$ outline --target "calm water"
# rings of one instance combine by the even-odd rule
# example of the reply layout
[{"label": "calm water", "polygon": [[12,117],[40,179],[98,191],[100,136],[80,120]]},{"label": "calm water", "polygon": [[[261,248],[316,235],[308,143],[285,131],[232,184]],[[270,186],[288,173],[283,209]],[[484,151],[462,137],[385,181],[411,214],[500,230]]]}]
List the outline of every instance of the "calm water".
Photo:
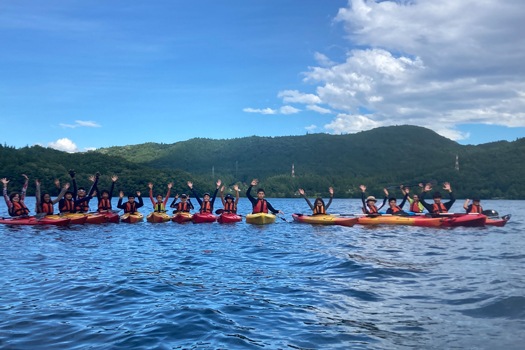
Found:
[{"label": "calm water", "polygon": [[[69,228],[0,226],[0,287],[0,348],[7,349],[261,349],[522,349],[525,341],[525,258],[524,221],[525,201],[484,201],[483,206],[514,215],[506,227],[438,229],[410,227],[320,227],[281,221],[265,227],[255,227],[241,223],[234,225],[204,224],[115,224],[74,226]],[[306,212],[307,204],[299,199],[273,199],[271,204],[286,212],[289,221],[293,212]],[[331,212],[357,213],[358,200],[335,200]],[[248,212],[248,201],[241,199],[240,212]],[[1,203],[0,215],[6,215],[6,207]],[[459,212],[462,200],[452,208]],[[144,214],[152,207],[148,200]]]}]

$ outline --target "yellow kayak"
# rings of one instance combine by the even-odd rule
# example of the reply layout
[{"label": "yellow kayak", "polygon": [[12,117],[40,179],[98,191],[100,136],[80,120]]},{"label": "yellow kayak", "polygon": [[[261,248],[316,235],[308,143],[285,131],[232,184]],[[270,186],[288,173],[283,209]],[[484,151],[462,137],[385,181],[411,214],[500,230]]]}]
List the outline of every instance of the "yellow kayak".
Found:
[{"label": "yellow kayak", "polygon": [[171,216],[166,213],[162,212],[153,212],[149,214],[148,213],[147,220],[148,222],[155,223],[159,223],[166,222],[171,220]]},{"label": "yellow kayak", "polygon": [[120,216],[120,218],[121,222],[128,223],[135,223],[143,220],[143,216],[142,214],[138,212],[133,212],[135,213],[126,213]]},{"label": "yellow kayak", "polygon": [[250,214],[246,215],[246,223],[258,225],[262,225],[274,223],[276,219],[276,215],[268,213],[258,213],[254,214]]}]

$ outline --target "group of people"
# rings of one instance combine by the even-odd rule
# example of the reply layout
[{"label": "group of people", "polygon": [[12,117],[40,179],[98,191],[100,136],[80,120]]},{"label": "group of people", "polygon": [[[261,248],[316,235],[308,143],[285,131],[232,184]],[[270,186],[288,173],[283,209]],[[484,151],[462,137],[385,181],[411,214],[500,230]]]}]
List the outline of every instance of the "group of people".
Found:
[{"label": "group of people", "polygon": [[[58,209],[60,213],[86,213],[90,211],[89,203],[92,198],[97,197],[97,212],[103,212],[112,211],[111,199],[118,176],[112,176],[110,189],[99,191],[98,186],[100,172],[88,178],[93,183],[88,191],[83,187],[77,187],[75,170],[69,170],[73,189],[68,182],[60,188],[60,180],[55,180],[55,186],[61,190],[54,200],[48,192],[42,192],[40,180],[36,180],[36,214],[49,215],[54,214],[54,205],[58,203]],[[431,184],[419,185],[422,189],[421,193],[410,196],[410,187],[400,186],[403,197],[401,203],[397,204],[397,199],[389,194],[388,188],[383,189],[385,196],[381,205],[377,206],[377,199],[373,196],[366,197],[365,193],[367,189],[365,185],[360,185],[363,214],[374,215],[380,215],[380,211],[388,201],[386,214],[401,215],[408,215],[402,208],[408,200],[409,206],[409,211],[413,213],[422,213],[425,209],[432,214],[447,213],[456,200],[453,194],[450,183],[444,182],[443,189],[449,193],[449,201],[443,203],[441,193],[437,190],[433,195],[433,203],[425,202],[425,196],[433,189]],[[229,194],[225,195],[221,180],[217,180],[213,194],[206,192],[200,197],[191,181],[187,182],[188,188],[200,206],[199,213],[213,213],[216,198],[220,188],[220,196],[223,208],[217,212],[226,213],[237,213],[240,189],[237,185],[232,186],[236,196]],[[13,192],[8,195],[7,190],[9,180],[5,178],[0,179],[3,184],[3,195],[10,215],[14,217],[29,215],[30,211],[24,202],[29,180],[28,175],[22,174],[25,179],[21,192]],[[263,213],[284,214],[281,210],[275,209],[265,198],[265,190],[259,187],[255,198],[252,194],[252,188],[258,184],[258,179],[253,179],[245,194],[252,206],[252,213]],[[137,212],[144,204],[140,191],[127,196],[128,201],[123,203],[124,193],[120,191],[117,207],[127,213]],[[313,205],[302,188],[297,191],[305,199],[313,215],[319,215],[326,214],[334,195],[334,190],[330,186],[329,191],[330,197],[327,204],[321,197],[315,198]],[[149,196],[155,212],[167,212],[166,207],[174,183],[168,183],[166,195],[159,194],[153,195],[153,183],[149,183]],[[179,212],[188,213],[195,208],[188,194],[176,195],[170,206],[174,214]],[[467,213],[483,213],[479,198],[474,198],[471,204],[468,198],[463,205]]]}]

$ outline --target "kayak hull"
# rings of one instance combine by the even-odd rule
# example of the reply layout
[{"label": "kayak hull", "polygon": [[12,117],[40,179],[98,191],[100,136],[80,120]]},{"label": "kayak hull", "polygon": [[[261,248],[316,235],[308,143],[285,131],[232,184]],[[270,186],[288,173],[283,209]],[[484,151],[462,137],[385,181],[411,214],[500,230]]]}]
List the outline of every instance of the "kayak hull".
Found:
[{"label": "kayak hull", "polygon": [[106,213],[102,213],[106,218],[106,222],[111,223],[119,223],[120,219],[120,216],[118,212],[104,212]]},{"label": "kayak hull", "polygon": [[180,224],[188,222],[191,222],[192,220],[193,215],[191,213],[187,212],[177,212],[179,213],[174,214],[172,218],[172,221]]},{"label": "kayak hull", "polygon": [[136,212],[134,213],[126,213],[120,216],[120,221],[124,223],[135,223],[143,221],[144,216],[140,213]]},{"label": "kayak hull", "polygon": [[502,227],[506,225],[506,224],[510,219],[511,215],[509,214],[507,215],[505,215],[500,218],[496,217],[487,217],[487,219],[485,223],[485,225],[490,226]]},{"label": "kayak hull", "polygon": [[305,215],[295,213],[297,214],[292,214],[293,220],[297,222],[318,225],[335,225],[348,226],[352,226],[356,224],[359,218],[351,217],[344,217],[333,215],[324,214],[320,215]]},{"label": "kayak hull", "polygon": [[197,213],[192,216],[192,222],[196,224],[201,223],[212,223],[216,221],[218,217],[211,213]]},{"label": "kayak hull", "polygon": [[105,215],[100,213],[89,213],[85,215],[87,215],[87,218],[86,223],[91,224],[99,224],[106,223],[107,221],[107,219]]},{"label": "kayak hull", "polygon": [[39,218],[33,216],[17,218],[0,218],[0,224],[13,225],[46,225],[65,226],[69,225],[70,219],[66,218],[63,218],[58,215],[50,215],[52,216],[47,216]]},{"label": "kayak hull", "polygon": [[220,223],[234,223],[242,221],[242,217],[241,216],[234,213],[223,213],[218,217],[217,221]]},{"label": "kayak hull", "polygon": [[480,214],[453,214],[449,216],[442,217],[443,221],[442,223],[442,227],[460,227],[458,226],[467,227],[481,227],[485,226],[487,216]]},{"label": "kayak hull", "polygon": [[80,213],[62,213],[64,214],[56,215],[48,215],[48,217],[54,217],[54,216],[62,218],[66,218],[70,220],[69,224],[85,224],[88,218],[86,214]]},{"label": "kayak hull", "polygon": [[153,212],[147,215],[147,221],[151,223],[161,223],[166,222],[171,220],[171,218],[167,213],[157,212]]},{"label": "kayak hull", "polygon": [[442,218],[436,218],[421,216],[406,216],[384,215],[379,215],[375,216],[365,216],[359,217],[357,223],[361,225],[405,225],[423,227],[440,227],[442,224]]},{"label": "kayak hull", "polygon": [[274,214],[266,213],[257,213],[255,214],[250,214],[246,215],[246,223],[250,224],[259,225],[263,225],[275,223],[276,217]]}]

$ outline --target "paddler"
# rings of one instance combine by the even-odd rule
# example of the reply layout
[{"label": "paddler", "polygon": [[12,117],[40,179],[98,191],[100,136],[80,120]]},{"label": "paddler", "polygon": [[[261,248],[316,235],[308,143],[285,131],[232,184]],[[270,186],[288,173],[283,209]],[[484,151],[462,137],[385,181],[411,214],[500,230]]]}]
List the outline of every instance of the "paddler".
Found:
[{"label": "paddler", "polygon": [[70,168],[69,173],[71,178],[73,186],[73,199],[76,201],[88,197],[88,199],[80,202],[76,205],[75,209],[77,213],[86,213],[90,210],[89,206],[89,202],[93,195],[97,186],[100,174],[98,171],[95,175],[90,176],[89,179],[93,183],[88,193],[83,186],[77,188],[76,175],[76,171]]},{"label": "paddler", "polygon": [[184,194],[180,195],[180,200],[178,203],[177,201],[179,197],[179,194],[176,194],[174,199],[172,203],[170,204],[170,208],[175,208],[175,209],[172,214],[183,213],[190,213],[190,209],[191,210],[195,209],[188,195]]},{"label": "paddler", "polygon": [[[410,206],[409,208],[411,208],[409,210],[414,213],[421,213],[423,212],[425,208],[421,202],[420,203],[419,196],[415,193],[412,197],[412,199],[409,194],[410,192],[410,188],[406,186],[402,185],[400,187],[403,194],[406,196]],[[419,184],[420,187],[423,188],[423,184]]]},{"label": "paddler", "polygon": [[397,205],[397,199],[394,197],[390,197],[388,200],[389,207],[386,211],[386,214],[399,215],[408,215],[402,208],[407,200],[408,194],[404,194],[406,195],[403,198],[403,199],[399,205]]},{"label": "paddler", "polygon": [[360,188],[362,192],[361,196],[363,207],[362,205],[362,210],[364,214],[373,215],[380,215],[379,211],[386,203],[389,194],[387,189],[385,187],[384,190],[385,196],[383,202],[380,207],[376,206],[377,201],[375,197],[374,196],[370,196],[366,197],[365,193],[367,187],[364,185],[360,185],[359,188]]},{"label": "paddler", "polygon": [[443,185],[443,189],[449,192],[450,201],[443,203],[442,200],[442,196],[440,192],[436,191],[433,195],[434,204],[432,204],[425,202],[424,198],[427,192],[433,189],[431,184],[426,184],[421,195],[420,200],[423,205],[429,212],[433,214],[446,213],[450,210],[451,206],[454,204],[455,200],[454,196],[452,192],[451,186],[449,182],[445,182]]},{"label": "paddler", "polygon": [[169,182],[167,186],[168,188],[166,195],[164,199],[163,198],[161,194],[157,194],[155,198],[156,198],[156,200],[154,199],[153,194],[153,183],[149,182],[151,183],[148,183],[149,191],[149,196],[151,201],[153,205],[154,212],[166,212],[166,204],[169,199],[171,190],[173,183]]},{"label": "paddler", "polygon": [[[58,203],[64,196],[67,190],[68,190],[71,184],[67,183],[62,187],[61,191],[57,197],[52,200],[50,194],[46,192],[41,194],[41,184],[38,178],[35,182],[36,188],[35,192],[36,204],[36,213],[44,213],[47,215],[54,215],[54,204]],[[60,187],[60,182],[57,178],[55,182],[56,187]]]},{"label": "paddler", "polygon": [[3,193],[4,199],[8,208],[9,215],[13,217],[18,216],[25,216],[29,215],[29,210],[25,204],[24,200],[28,185],[28,176],[24,174],[21,175],[25,178],[24,184],[20,193],[16,192],[12,192],[8,197],[7,190],[7,185],[10,181],[6,178],[3,178],[0,180],[3,184]]},{"label": "paddler", "polygon": [[325,204],[324,200],[320,197],[316,198],[313,205],[312,204],[306,196],[304,189],[300,188],[298,191],[300,194],[306,201],[313,213],[313,215],[324,215],[331,204],[333,199],[334,193],[333,187],[329,187],[328,192],[329,190],[330,197],[328,202],[325,206]]},{"label": "paddler", "polygon": [[252,187],[258,185],[258,179],[253,179],[250,184],[247,190],[246,195],[252,204],[253,207],[252,214],[263,213],[268,213],[269,210],[274,214],[280,213],[281,214],[285,214],[280,210],[278,210],[272,207],[272,206],[265,198],[265,193],[264,189],[260,188],[257,191],[257,200],[251,194]]},{"label": "paddler", "polygon": [[476,197],[472,200],[472,202],[470,205],[470,199],[466,199],[463,206],[467,213],[483,213],[483,209],[480,203],[480,199]]},{"label": "paddler", "polygon": [[112,210],[112,206],[111,201],[112,195],[116,181],[118,180],[118,176],[114,175],[111,178],[112,181],[111,186],[109,191],[107,190],[103,190],[99,195],[98,187],[96,186],[98,183],[96,180],[94,184],[95,186],[95,190],[97,193],[98,202],[97,211],[100,213],[108,212]]},{"label": "paddler", "polygon": [[124,192],[120,190],[119,195],[119,200],[116,208],[123,209],[125,213],[129,213],[133,214],[137,212],[138,212],[138,208],[142,207],[144,205],[143,200],[141,196],[141,192],[140,191],[136,191],[136,195],[138,200],[138,202],[135,201],[135,196],[132,194],[128,195],[128,201],[124,203],[122,203],[124,196]]},{"label": "paddler", "polygon": [[196,199],[200,205],[200,209],[199,212],[202,213],[211,213],[213,212],[213,208],[214,202],[216,198],[217,193],[222,183],[220,179],[216,181],[216,188],[214,192],[213,197],[210,196],[210,193],[207,192],[203,194],[203,196],[202,200],[200,199],[198,194],[195,190],[191,181],[188,181],[187,184]]},{"label": "paddler", "polygon": [[237,212],[237,207],[239,200],[239,188],[237,184],[236,183],[233,187],[233,188],[236,193],[236,195],[235,200],[233,196],[234,195],[228,194],[224,197],[224,191],[225,187],[223,185],[221,188],[220,192],[221,200],[224,206],[223,213],[231,213],[236,214]]}]

